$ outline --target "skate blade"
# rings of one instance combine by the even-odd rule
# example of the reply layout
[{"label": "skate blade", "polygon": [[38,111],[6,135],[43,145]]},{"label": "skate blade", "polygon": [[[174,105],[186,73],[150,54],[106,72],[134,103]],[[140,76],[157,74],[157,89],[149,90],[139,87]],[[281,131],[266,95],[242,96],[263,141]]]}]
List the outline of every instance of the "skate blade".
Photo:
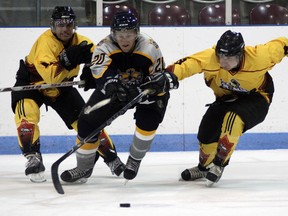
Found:
[{"label": "skate blade", "polygon": [[130,181],[126,179],[124,182],[124,186],[126,186],[126,184]]},{"label": "skate blade", "polygon": [[215,182],[211,181],[207,179],[206,182],[206,187],[212,187],[213,186]]},{"label": "skate blade", "polygon": [[37,173],[33,173],[28,175],[29,178],[31,182],[36,183],[41,183],[46,181],[46,178],[44,172],[41,172]]}]

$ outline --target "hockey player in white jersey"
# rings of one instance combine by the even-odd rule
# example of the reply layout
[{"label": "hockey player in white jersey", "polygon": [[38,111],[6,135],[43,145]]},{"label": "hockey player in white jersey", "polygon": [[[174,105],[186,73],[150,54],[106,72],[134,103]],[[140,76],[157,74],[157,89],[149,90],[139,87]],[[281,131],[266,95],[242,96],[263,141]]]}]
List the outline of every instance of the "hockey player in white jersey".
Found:
[{"label": "hockey player in white jersey", "polygon": [[[93,76],[91,80],[91,74],[87,73],[86,85],[90,83],[91,88],[97,87],[84,107],[92,106],[101,101],[108,98],[112,98],[112,102],[105,106],[94,111],[89,114],[81,113],[78,122],[78,138],[82,140],[93,132],[97,128],[145,89],[150,89],[151,93],[134,107],[135,109],[134,117],[136,124],[133,140],[130,148],[129,155],[124,172],[124,178],[130,180],[136,177],[140,164],[145,155],[149,150],[159,125],[163,120],[169,98],[169,90],[178,88],[178,81],[176,76],[172,73],[164,71],[165,66],[163,57],[159,47],[153,39],[146,35],[140,33],[138,19],[130,12],[122,12],[115,15],[114,19],[111,26],[111,34],[104,38],[97,46],[94,51],[90,68]],[[85,144],[81,148],[77,150],[77,167],[81,170],[86,171],[92,168],[97,148],[96,145]],[[99,138],[99,134],[95,134],[95,138],[90,141],[94,143]],[[61,177],[64,182],[66,176],[62,174]]]}]

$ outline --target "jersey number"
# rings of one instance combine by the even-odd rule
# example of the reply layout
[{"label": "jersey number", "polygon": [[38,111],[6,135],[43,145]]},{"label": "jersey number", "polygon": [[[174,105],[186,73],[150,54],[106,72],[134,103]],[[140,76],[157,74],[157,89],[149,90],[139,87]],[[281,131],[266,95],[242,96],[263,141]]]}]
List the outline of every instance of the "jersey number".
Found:
[{"label": "jersey number", "polygon": [[105,58],[105,54],[103,53],[95,56],[94,57],[94,58],[91,63],[94,65],[97,65],[98,63],[98,65],[103,63]]},{"label": "jersey number", "polygon": [[161,72],[165,69],[164,66],[164,60],[162,56],[160,59],[159,57],[156,61],[155,73],[156,72]]}]

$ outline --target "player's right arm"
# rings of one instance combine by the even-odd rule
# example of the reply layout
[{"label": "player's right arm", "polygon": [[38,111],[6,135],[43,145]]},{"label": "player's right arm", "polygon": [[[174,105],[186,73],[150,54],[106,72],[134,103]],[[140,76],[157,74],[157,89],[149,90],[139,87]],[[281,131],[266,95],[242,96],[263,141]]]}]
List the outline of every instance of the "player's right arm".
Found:
[{"label": "player's right arm", "polygon": [[114,77],[117,75],[117,71],[113,67],[113,63],[111,58],[109,56],[118,52],[123,52],[119,49],[115,49],[115,47],[112,43],[108,37],[107,37],[99,43],[94,50],[92,57],[91,65],[90,68],[92,72],[93,77],[97,80],[98,85],[104,84],[104,83],[108,77]]},{"label": "player's right arm", "polygon": [[26,63],[27,67],[30,72],[31,80],[32,83],[60,83],[67,76],[69,71],[64,68],[59,62],[58,57],[61,52],[64,48],[61,42],[48,36],[44,32],[37,40],[34,44],[29,54],[26,58]]},{"label": "player's right arm", "polygon": [[193,75],[204,72],[214,72],[219,71],[220,68],[217,59],[214,49],[208,49],[203,51],[202,51],[180,59],[173,64],[169,65],[166,69],[171,72],[175,72],[174,73],[178,78],[178,80],[182,80]]},{"label": "player's right arm", "polygon": [[[26,58],[26,64],[31,74],[31,83],[60,83],[66,80],[77,76],[80,68],[78,62],[75,62],[74,57],[71,60],[71,56],[68,55],[68,61],[73,61],[71,67],[68,67],[62,62],[60,57],[64,50],[66,51],[66,54],[68,54],[67,50],[71,47],[65,49],[61,41],[60,41],[48,31],[43,33],[34,44],[29,54]],[[91,54],[88,58],[91,59]],[[71,53],[73,54],[72,49]]]}]

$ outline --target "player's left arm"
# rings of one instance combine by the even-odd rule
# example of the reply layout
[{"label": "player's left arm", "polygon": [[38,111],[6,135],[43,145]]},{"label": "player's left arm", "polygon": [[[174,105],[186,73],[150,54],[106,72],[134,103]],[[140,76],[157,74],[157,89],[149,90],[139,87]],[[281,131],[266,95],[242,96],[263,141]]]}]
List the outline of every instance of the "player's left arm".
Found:
[{"label": "player's left arm", "polygon": [[160,49],[158,45],[155,41],[151,40],[150,41],[150,45],[149,43],[150,48],[148,52],[151,57],[152,60],[152,64],[150,74],[145,80],[145,83],[141,85],[141,89],[149,89],[151,90],[150,95],[156,95],[160,94],[165,93],[172,89],[176,89],[180,86],[179,85],[178,79],[173,72],[165,70],[165,63],[164,58]]},{"label": "player's left arm", "polygon": [[274,64],[280,63],[285,56],[288,56],[288,38],[284,37],[280,37],[278,38],[277,38],[268,42],[264,45],[267,49],[272,63],[276,63]]}]

